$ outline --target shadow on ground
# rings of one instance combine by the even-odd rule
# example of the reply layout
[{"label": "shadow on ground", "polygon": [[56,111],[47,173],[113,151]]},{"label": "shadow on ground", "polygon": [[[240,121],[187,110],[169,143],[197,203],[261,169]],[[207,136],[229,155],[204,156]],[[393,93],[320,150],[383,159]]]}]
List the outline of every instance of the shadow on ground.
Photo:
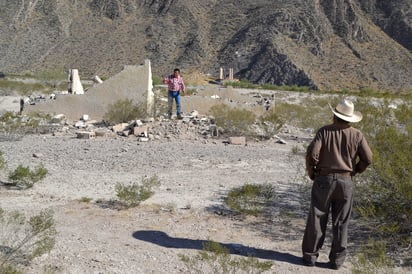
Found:
[{"label": "shadow on ground", "polygon": [[[171,237],[165,233],[161,231],[149,230],[141,230],[133,233],[133,238],[140,240],[153,243],[167,248],[188,249],[204,250],[204,245],[211,241],[203,240],[196,240],[192,239]],[[223,247],[228,249],[230,254],[234,254],[244,256],[252,256],[256,258],[279,261],[285,262],[298,265],[302,265],[301,257],[296,256],[289,253],[284,253],[276,251],[270,250],[260,249],[233,243],[218,243]]]}]

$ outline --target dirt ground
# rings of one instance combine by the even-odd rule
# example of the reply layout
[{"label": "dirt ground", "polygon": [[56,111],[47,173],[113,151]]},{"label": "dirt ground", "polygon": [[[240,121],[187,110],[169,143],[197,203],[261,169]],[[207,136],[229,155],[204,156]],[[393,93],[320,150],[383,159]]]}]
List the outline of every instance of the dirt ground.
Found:
[{"label": "dirt ground", "polygon": [[[19,164],[32,167],[43,164],[49,173],[43,181],[26,190],[0,189],[0,207],[6,210],[19,210],[29,215],[38,213],[41,209],[53,209],[57,231],[56,245],[50,253],[37,258],[24,269],[25,273],[139,273],[197,273],[182,261],[181,255],[196,257],[206,241],[214,241],[229,249],[233,258],[245,258],[249,255],[264,261],[269,261],[274,264],[267,273],[332,273],[327,267],[330,238],[326,240],[316,267],[306,267],[301,264],[301,244],[308,203],[309,186],[300,175],[304,157],[291,158],[292,149],[306,144],[313,137],[309,132],[289,127],[284,129],[279,135],[286,143],[279,143],[276,138],[262,142],[248,141],[246,146],[226,144],[225,139],[216,139],[184,134],[187,123],[175,120],[160,123],[171,123],[180,128],[181,135],[140,143],[136,137],[98,137],[94,139],[77,139],[75,135],[27,135],[20,139],[1,141],[0,147],[11,171]],[[277,197],[271,216],[259,217],[242,217],[227,213],[223,198],[228,191],[245,183],[273,185],[276,191]],[[156,176],[160,179],[160,186],[156,188],[153,196],[136,207],[125,210],[116,210],[107,201],[116,200],[115,184],[120,183],[141,182],[142,178]],[[343,268],[333,273],[351,273],[352,265],[350,255]],[[203,273],[215,273],[210,264],[199,261]],[[91,202],[81,202],[87,197]]]}]

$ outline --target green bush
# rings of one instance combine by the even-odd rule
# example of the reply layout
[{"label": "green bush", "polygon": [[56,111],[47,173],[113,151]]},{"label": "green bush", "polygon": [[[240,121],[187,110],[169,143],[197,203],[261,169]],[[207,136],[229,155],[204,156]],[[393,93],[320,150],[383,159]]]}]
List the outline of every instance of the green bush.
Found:
[{"label": "green bush", "polygon": [[3,152],[1,150],[0,152],[0,171],[4,169],[6,166],[6,162],[3,156]]},{"label": "green bush", "polygon": [[17,185],[21,186],[25,188],[30,188],[36,183],[44,179],[48,172],[42,165],[36,167],[34,171],[31,171],[29,167],[26,167],[20,164],[16,169],[9,174],[8,179],[9,179],[11,184],[13,185]]},{"label": "green bush", "polygon": [[289,86],[284,85],[280,86],[271,84],[265,84],[261,86],[263,87],[261,88],[268,90],[275,90],[290,91],[307,92],[311,90],[308,86],[299,86],[295,85]]},{"label": "green bush", "polygon": [[133,207],[138,206],[141,202],[146,200],[151,197],[154,193],[153,188],[159,186],[160,182],[157,176],[154,176],[149,178],[143,178],[141,184],[134,183],[127,185],[121,183],[117,183],[115,187],[116,194],[119,200],[127,207]]},{"label": "green bush", "polygon": [[272,108],[263,115],[260,117],[259,122],[260,128],[263,129],[264,135],[263,137],[266,139],[269,139],[275,135],[278,131],[278,130],[284,126],[286,120],[278,114],[278,113],[275,108]]},{"label": "green bush", "polygon": [[131,121],[131,120],[144,117],[146,114],[146,108],[141,105],[134,104],[131,99],[122,99],[124,100],[119,100],[114,103],[109,105],[106,113],[104,114],[103,119],[110,124],[114,124],[119,123]]},{"label": "green bush", "polygon": [[212,114],[215,118],[216,125],[224,129],[224,133],[231,135],[244,135],[248,136],[252,134],[250,130],[251,126],[254,124],[256,117],[254,113],[248,110],[237,108],[232,108],[224,104],[220,104],[212,107],[210,110]]},{"label": "green bush", "polygon": [[184,262],[190,273],[205,273],[205,268],[211,270],[211,273],[261,273],[265,271],[270,270],[273,264],[271,261],[260,261],[256,258],[250,256],[246,258],[232,258],[230,254],[229,249],[216,242],[208,241],[203,244],[203,250],[198,253],[198,255],[191,257],[179,254],[180,259]]},{"label": "green bush", "polygon": [[56,231],[53,216],[53,212],[49,210],[45,210],[27,220],[25,216],[18,211],[6,212],[2,209],[0,209],[0,245],[5,252],[0,252],[0,273],[22,273],[17,269],[21,265],[26,265],[33,259],[49,252],[54,247]]},{"label": "green bush", "polygon": [[152,76],[152,80],[153,86],[162,85],[163,83],[163,79],[161,77],[157,76]]},{"label": "green bush", "polygon": [[225,82],[225,86],[231,86],[235,88],[242,88],[251,89],[255,89],[259,87],[258,85],[252,83],[245,80],[240,80],[242,81],[229,81]]},{"label": "green bush", "polygon": [[25,135],[23,134],[42,133],[49,133],[51,128],[49,124],[53,117],[49,114],[41,113],[37,113],[33,112],[27,115],[22,116],[13,112],[6,112],[0,116],[0,131],[4,134],[18,134]]},{"label": "green bush", "polygon": [[328,123],[332,123],[332,115],[329,109],[328,102],[329,104],[330,100],[322,99],[317,100],[307,99],[304,105],[300,105],[287,103],[280,103],[276,104],[275,108],[275,112],[279,115],[279,118],[287,122],[287,124],[301,128],[310,128],[316,130],[322,126]]},{"label": "green bush", "polygon": [[364,245],[354,258],[351,259],[353,266],[352,273],[357,274],[372,274],[379,273],[379,269],[380,270],[387,268],[393,267],[393,261],[387,256],[387,252],[386,243],[383,241],[376,241],[371,239],[368,244]]},{"label": "green bush", "polygon": [[388,239],[386,243],[388,248],[393,249],[409,245],[412,241],[412,200],[412,152],[411,124],[412,110],[408,104],[399,109],[391,109],[387,107],[385,106],[375,107],[359,104],[366,117],[360,125],[373,151],[373,162],[370,168],[360,176],[357,182],[357,192],[354,210],[360,217],[360,224],[370,229],[375,239]]},{"label": "green bush", "polygon": [[230,190],[226,197],[225,197],[224,201],[229,207],[232,210],[236,213],[241,214],[257,215],[262,212],[263,212],[265,208],[270,206],[275,201],[277,196],[275,191],[272,185],[267,184],[259,185],[250,184],[246,184],[240,187]]},{"label": "green bush", "polygon": [[21,81],[15,80],[11,80],[4,78],[0,78],[0,96],[4,96],[16,94],[24,96],[27,96],[34,93],[42,93],[46,88],[46,86],[41,83],[33,82],[35,83],[25,83]]}]

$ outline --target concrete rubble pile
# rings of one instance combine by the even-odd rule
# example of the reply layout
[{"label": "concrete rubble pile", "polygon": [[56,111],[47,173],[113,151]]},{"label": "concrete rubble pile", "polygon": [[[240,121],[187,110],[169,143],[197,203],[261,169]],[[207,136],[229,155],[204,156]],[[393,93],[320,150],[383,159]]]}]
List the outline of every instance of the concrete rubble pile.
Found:
[{"label": "concrete rubble pile", "polygon": [[[62,114],[54,116],[52,120],[52,125],[55,130],[51,133],[56,136],[61,135],[74,135],[80,139],[90,139],[102,137],[110,138],[117,137],[122,137],[135,138],[140,142],[146,142],[156,140],[180,139],[191,140],[196,140],[200,138],[206,139],[218,136],[218,130],[214,122],[214,117],[199,116],[197,111],[193,111],[188,115],[184,116],[182,120],[167,119],[162,116],[155,118],[151,118],[131,121],[110,126],[106,126],[103,122],[99,122],[95,120],[88,120],[85,114],[79,121],[73,122],[68,122]],[[56,124],[61,126],[56,128]]]}]

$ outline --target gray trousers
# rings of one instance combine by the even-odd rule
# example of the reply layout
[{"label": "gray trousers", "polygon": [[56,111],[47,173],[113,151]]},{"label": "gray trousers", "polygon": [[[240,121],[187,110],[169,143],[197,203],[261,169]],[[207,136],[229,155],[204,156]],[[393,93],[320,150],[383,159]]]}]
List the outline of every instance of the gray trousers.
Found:
[{"label": "gray trousers", "polygon": [[311,203],[305,231],[302,244],[303,259],[310,262],[315,262],[318,256],[324,242],[328,219],[329,211],[331,211],[333,236],[331,249],[329,255],[330,262],[342,265],[345,260],[347,250],[348,228],[353,202],[353,180],[350,176],[345,177],[335,174],[324,176],[316,176],[312,187],[311,198]]}]

